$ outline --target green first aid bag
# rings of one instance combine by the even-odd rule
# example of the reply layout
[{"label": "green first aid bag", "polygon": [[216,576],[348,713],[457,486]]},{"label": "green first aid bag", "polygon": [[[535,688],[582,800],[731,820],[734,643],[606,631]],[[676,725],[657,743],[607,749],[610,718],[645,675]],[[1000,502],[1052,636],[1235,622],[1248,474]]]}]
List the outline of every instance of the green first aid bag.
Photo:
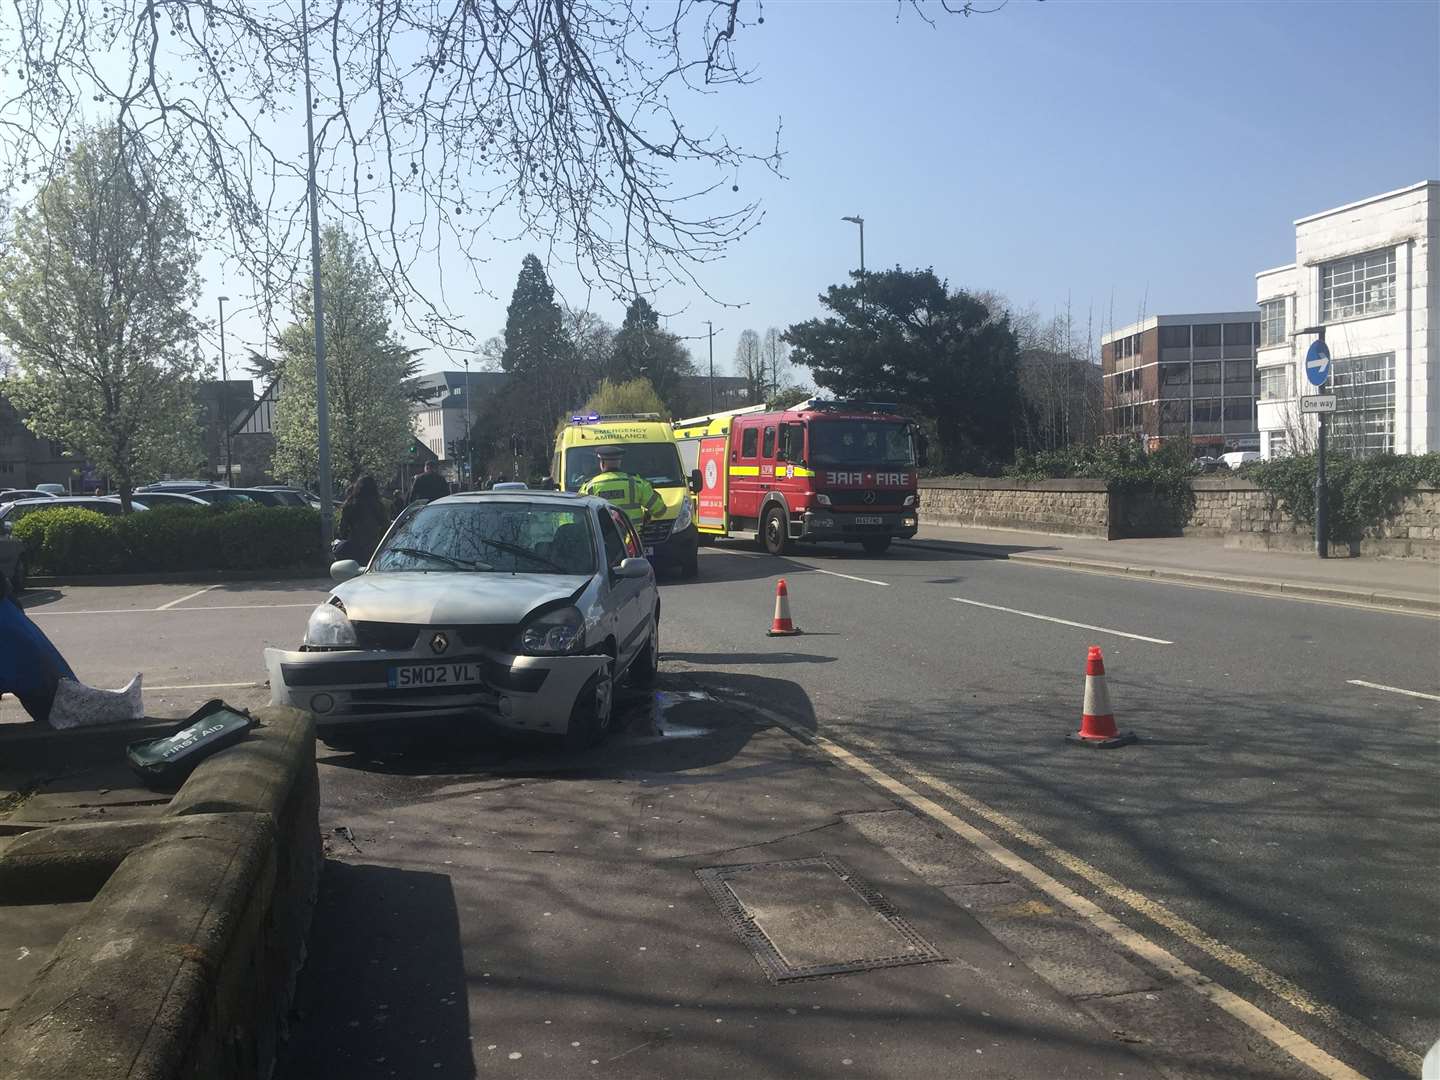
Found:
[{"label": "green first aid bag", "polygon": [[149,787],[172,788],[178,785],[204,758],[245,738],[255,722],[247,711],[233,708],[220,699],[211,699],[190,716],[182,729],[167,737],[130,743],[126,750],[130,765]]}]

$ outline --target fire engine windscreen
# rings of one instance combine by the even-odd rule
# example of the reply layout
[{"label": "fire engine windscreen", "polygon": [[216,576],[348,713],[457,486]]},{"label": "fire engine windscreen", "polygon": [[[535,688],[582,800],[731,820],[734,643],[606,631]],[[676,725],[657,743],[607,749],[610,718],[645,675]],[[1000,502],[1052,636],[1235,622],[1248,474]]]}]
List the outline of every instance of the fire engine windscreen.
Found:
[{"label": "fire engine windscreen", "polygon": [[914,467],[916,461],[914,443],[909,425],[895,422],[856,420],[811,421],[809,427],[811,464],[817,466],[859,465]]},{"label": "fire engine windscreen", "polygon": [[[684,486],[678,452],[674,443],[631,442],[622,444],[624,452],[621,467],[624,472],[643,477],[654,487],[669,487]],[[600,471],[594,446],[581,445],[569,448],[566,453],[564,486],[566,491],[575,491]]]}]

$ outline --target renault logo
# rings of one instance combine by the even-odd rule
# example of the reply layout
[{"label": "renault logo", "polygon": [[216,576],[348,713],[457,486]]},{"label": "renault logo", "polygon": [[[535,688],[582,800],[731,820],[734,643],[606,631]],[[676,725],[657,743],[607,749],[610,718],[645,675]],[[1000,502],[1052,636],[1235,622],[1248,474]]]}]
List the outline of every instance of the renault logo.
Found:
[{"label": "renault logo", "polygon": [[877,497],[876,492],[872,490],[864,493],[863,498],[863,502],[867,504],[874,504]]},{"label": "renault logo", "polygon": [[447,635],[441,632],[436,632],[430,640],[430,646],[433,652],[438,655],[443,653],[449,648],[449,643]]}]

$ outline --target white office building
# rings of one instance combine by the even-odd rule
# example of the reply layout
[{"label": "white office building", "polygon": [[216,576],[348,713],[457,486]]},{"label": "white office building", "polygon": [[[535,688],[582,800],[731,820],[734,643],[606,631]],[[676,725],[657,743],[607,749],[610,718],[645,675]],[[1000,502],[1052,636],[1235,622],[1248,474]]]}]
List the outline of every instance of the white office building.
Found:
[{"label": "white office building", "polygon": [[1440,222],[1440,181],[1427,181],[1296,220],[1295,262],[1256,274],[1260,318],[1258,423],[1263,458],[1314,447],[1316,417],[1301,414],[1298,396],[1319,392],[1306,378],[1302,361],[1316,335],[1296,332],[1323,325],[1334,369],[1326,389],[1339,399],[1329,427],[1333,446],[1348,453],[1423,453],[1440,449]]}]

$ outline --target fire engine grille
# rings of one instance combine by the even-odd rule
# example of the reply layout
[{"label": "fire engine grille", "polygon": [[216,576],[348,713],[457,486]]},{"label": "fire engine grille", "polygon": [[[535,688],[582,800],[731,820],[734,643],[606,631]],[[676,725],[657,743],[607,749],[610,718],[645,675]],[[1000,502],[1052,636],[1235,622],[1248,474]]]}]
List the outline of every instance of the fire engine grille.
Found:
[{"label": "fire engine grille", "polygon": [[707,891],[772,983],[787,983],[892,967],[942,962],[947,959],[906,921],[880,891],[855,875],[843,862],[827,855],[786,861],[713,867],[695,871]]},{"label": "fire engine grille", "polygon": [[902,490],[852,491],[843,490],[839,491],[832,490],[829,494],[834,505],[848,507],[897,507],[902,506],[907,495],[913,493]]}]

